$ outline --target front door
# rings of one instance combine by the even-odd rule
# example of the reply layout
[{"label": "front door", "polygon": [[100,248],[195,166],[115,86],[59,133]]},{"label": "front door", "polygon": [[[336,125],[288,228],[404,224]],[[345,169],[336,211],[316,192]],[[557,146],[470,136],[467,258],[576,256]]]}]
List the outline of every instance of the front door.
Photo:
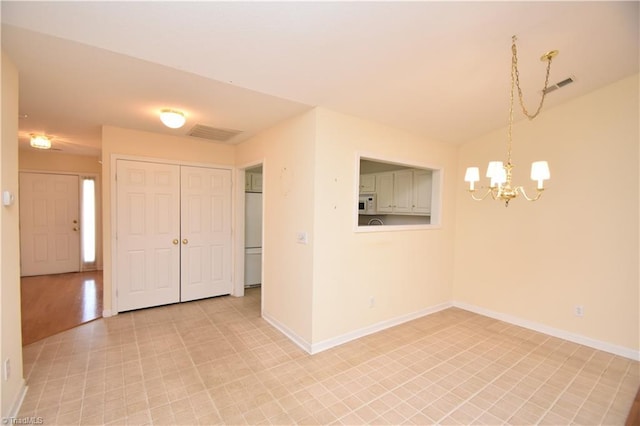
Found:
[{"label": "front door", "polygon": [[78,176],[54,174],[21,172],[19,181],[20,189],[20,235],[21,275],[28,276],[76,272],[80,270],[79,188]]},{"label": "front door", "polygon": [[180,298],[180,167],[175,165],[122,160],[118,160],[116,169],[117,201],[117,229],[116,233],[117,255],[117,285],[118,311],[124,311],[179,302]]},{"label": "front door", "polygon": [[181,257],[181,302],[221,295],[230,294],[232,289],[231,266],[231,172],[227,170],[181,166],[181,242],[182,246]]}]

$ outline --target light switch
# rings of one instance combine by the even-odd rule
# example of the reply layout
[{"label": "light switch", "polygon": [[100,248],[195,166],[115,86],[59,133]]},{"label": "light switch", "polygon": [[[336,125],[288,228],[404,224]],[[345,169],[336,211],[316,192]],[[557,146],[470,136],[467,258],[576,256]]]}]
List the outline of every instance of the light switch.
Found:
[{"label": "light switch", "polygon": [[14,202],[15,198],[13,194],[9,191],[3,191],[2,196],[2,204],[5,206],[11,206]]},{"label": "light switch", "polygon": [[297,232],[296,237],[296,242],[300,244],[306,244],[308,243],[308,239],[307,232]]}]

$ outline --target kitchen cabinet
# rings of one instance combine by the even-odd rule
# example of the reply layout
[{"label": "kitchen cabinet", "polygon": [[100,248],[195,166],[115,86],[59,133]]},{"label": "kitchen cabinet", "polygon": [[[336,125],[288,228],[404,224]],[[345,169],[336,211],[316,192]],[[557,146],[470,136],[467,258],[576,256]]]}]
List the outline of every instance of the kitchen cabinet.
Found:
[{"label": "kitchen cabinet", "polygon": [[[432,183],[432,173],[430,170],[414,169],[405,169],[396,171],[379,173],[374,174],[374,178],[377,198],[377,213],[396,214],[430,215],[431,211]],[[362,177],[367,175],[361,175],[361,188],[364,186]]]},{"label": "kitchen cabinet", "polygon": [[376,209],[378,213],[391,213],[393,210],[393,173],[381,173],[376,176],[377,186],[377,190],[376,194],[377,198],[377,207]]},{"label": "kitchen cabinet", "polygon": [[364,174],[360,176],[359,187],[359,193],[374,193],[376,190],[376,174]]},{"label": "kitchen cabinet", "polygon": [[245,176],[245,192],[262,192],[262,183],[263,175],[260,173],[255,173],[247,172]]},{"label": "kitchen cabinet", "polygon": [[411,213],[413,202],[413,170],[399,170],[399,171],[380,173],[376,175],[377,193],[377,211],[380,213]]},{"label": "kitchen cabinet", "polygon": [[413,200],[412,205],[412,212],[422,214],[431,214],[432,182],[432,172],[427,170],[413,170],[413,192],[412,196]]}]

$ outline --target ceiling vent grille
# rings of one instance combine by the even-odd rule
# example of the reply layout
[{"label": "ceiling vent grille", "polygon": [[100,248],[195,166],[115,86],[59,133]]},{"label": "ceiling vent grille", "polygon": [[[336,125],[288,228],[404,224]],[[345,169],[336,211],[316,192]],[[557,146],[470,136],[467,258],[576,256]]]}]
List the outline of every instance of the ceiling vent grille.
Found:
[{"label": "ceiling vent grille", "polygon": [[217,128],[199,124],[197,124],[189,131],[188,136],[196,137],[209,140],[221,142],[226,142],[243,132],[238,130],[227,129]]},{"label": "ceiling vent grille", "polygon": [[547,87],[548,88],[544,91],[544,94],[547,94],[563,87],[574,82],[574,78],[572,77],[568,77],[568,78]]}]

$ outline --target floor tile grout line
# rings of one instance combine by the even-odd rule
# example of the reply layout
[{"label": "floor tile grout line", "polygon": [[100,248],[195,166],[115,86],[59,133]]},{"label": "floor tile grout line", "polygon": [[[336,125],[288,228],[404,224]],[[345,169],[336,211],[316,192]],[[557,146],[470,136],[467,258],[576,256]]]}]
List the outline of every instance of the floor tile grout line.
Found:
[{"label": "floor tile grout line", "polygon": [[[539,423],[547,414],[553,406],[552,404],[542,415],[540,415],[535,424],[539,424]],[[541,383],[536,389],[534,393],[539,391],[547,382],[548,384],[548,378],[546,381]],[[518,406],[518,410],[522,408],[526,403],[530,401],[532,397],[527,398],[524,403],[519,407]],[[561,366],[560,364],[555,370],[556,372],[560,370]],[[578,347],[571,353],[574,354],[580,348]],[[543,365],[544,361],[545,360],[542,360],[537,366]],[[523,377],[518,383],[521,383],[524,379]],[[511,389],[512,390],[516,385],[517,387],[517,382]],[[548,360],[548,357],[544,358]],[[527,377],[526,375],[525,378]],[[544,407],[539,407],[542,408]]]},{"label": "floor tile grout line", "polygon": [[[439,419],[438,418],[438,423],[450,415],[462,405],[458,405]],[[478,346],[485,341],[490,340],[491,336],[487,336],[483,341],[478,342],[471,347],[462,352],[468,352],[474,347]],[[464,401],[467,401],[481,391],[500,377],[503,375],[497,377],[491,382],[486,385],[471,396]],[[391,392],[396,389],[400,388],[403,385],[409,382],[409,379],[393,389],[388,391],[383,395],[381,397]],[[439,365],[446,364],[450,358],[441,361],[432,367],[432,369],[438,367]],[[444,332],[446,329],[454,327],[459,324],[455,324],[450,326],[443,330],[439,330],[438,332]],[[422,340],[427,339],[426,336],[416,340],[417,343]],[[457,367],[452,373],[456,371],[461,370],[462,367]],[[462,322],[471,321],[471,319],[466,320]],[[390,411],[394,407],[392,407],[388,410],[386,412]],[[426,370],[425,372],[421,374],[427,374]],[[406,346],[409,344],[405,345]],[[380,355],[383,356],[385,355]],[[480,356],[476,357],[477,358]],[[363,404],[366,405],[368,404]],[[359,407],[360,408],[363,406]]]},{"label": "floor tile grout line", "polygon": [[[477,395],[494,383],[502,377],[508,373],[509,369],[505,369],[500,375],[495,377],[476,392],[465,399],[465,403],[471,403],[470,400]],[[452,414],[464,404],[460,404],[457,406],[438,420],[438,423]],[[476,419],[481,417],[484,413],[488,413],[489,409],[495,405],[495,402],[491,407],[483,411]],[[499,335],[504,341],[505,333],[492,332]],[[497,363],[498,359],[492,362],[492,365],[498,365]],[[522,354],[519,359],[521,360],[526,357]],[[510,352],[516,352],[514,347]],[[491,339],[488,336],[486,340]],[[493,346],[499,346],[499,343]],[[516,337],[514,336],[507,336],[510,337]],[[473,376],[476,377],[477,373]],[[471,322],[471,319],[467,320]]]},{"label": "floor tile grout line", "polygon": [[[609,403],[607,407],[607,410],[601,420],[601,421],[605,419],[608,413],[610,412],[613,405],[616,400],[615,396],[614,396]],[[628,363],[624,373],[625,378],[630,369],[633,365],[632,363]],[[616,388],[616,395],[619,393],[623,383],[623,380],[622,380],[618,382],[618,386]],[[611,365],[611,364],[615,358],[612,357],[609,361],[608,365],[607,367]],[[599,379],[601,379],[604,372],[603,372],[600,377]],[[605,371],[606,373],[606,368]]]},{"label": "floor tile grout line", "polygon": [[[565,386],[559,394],[550,405],[547,409],[543,415],[539,420],[544,419],[551,411],[556,404],[563,396],[570,387],[576,380],[577,377],[579,377],[579,373],[583,370],[586,363],[593,358],[595,352],[592,353],[588,360],[585,361],[579,371],[575,372],[570,382],[565,385]],[[575,350],[570,354],[573,355],[584,346],[578,345]],[[568,421],[572,422],[574,420],[577,414],[574,414],[573,418]],[[569,356],[562,365],[566,364],[567,360],[572,359]]]},{"label": "floor tile grout line", "polygon": [[[472,398],[480,393],[489,386],[494,383],[502,377],[506,375],[512,368],[507,369],[493,380],[480,389],[478,391],[467,398],[466,403],[470,403]],[[525,354],[521,354],[520,360],[527,359],[536,349],[541,347],[545,342],[549,341],[548,336],[546,339],[539,343],[533,348]],[[497,401],[475,418],[474,421],[475,421],[482,417],[485,413],[492,414],[488,412],[499,401]],[[517,386],[517,384],[523,382],[524,378],[522,378],[511,387],[505,394],[506,394]],[[530,398],[525,400],[522,404],[518,406],[518,410],[524,406],[528,402]],[[536,364],[536,368],[537,367],[543,364],[545,360],[542,360]],[[510,351],[512,352],[516,352],[515,348]],[[537,391],[544,383],[542,385],[538,386]],[[508,419],[504,421],[507,423]],[[533,371],[535,368],[530,369]],[[453,411],[446,416],[451,414]],[[492,363],[496,364],[497,362]]]},{"label": "floor tile grout line", "polygon": [[[508,373],[509,369],[503,371],[499,376],[495,377],[492,381],[488,382],[485,386],[467,398],[465,401],[466,402],[470,403],[470,399],[477,395],[489,386],[497,381],[502,377]],[[459,408],[465,404],[461,404],[452,410],[438,421],[441,421],[449,416]],[[474,420],[489,412],[489,409],[495,405],[495,403],[488,409],[487,409],[477,417]],[[522,356],[521,359],[525,359],[525,356]],[[522,407],[523,403],[518,409]],[[513,389],[514,385],[511,389]]]}]

